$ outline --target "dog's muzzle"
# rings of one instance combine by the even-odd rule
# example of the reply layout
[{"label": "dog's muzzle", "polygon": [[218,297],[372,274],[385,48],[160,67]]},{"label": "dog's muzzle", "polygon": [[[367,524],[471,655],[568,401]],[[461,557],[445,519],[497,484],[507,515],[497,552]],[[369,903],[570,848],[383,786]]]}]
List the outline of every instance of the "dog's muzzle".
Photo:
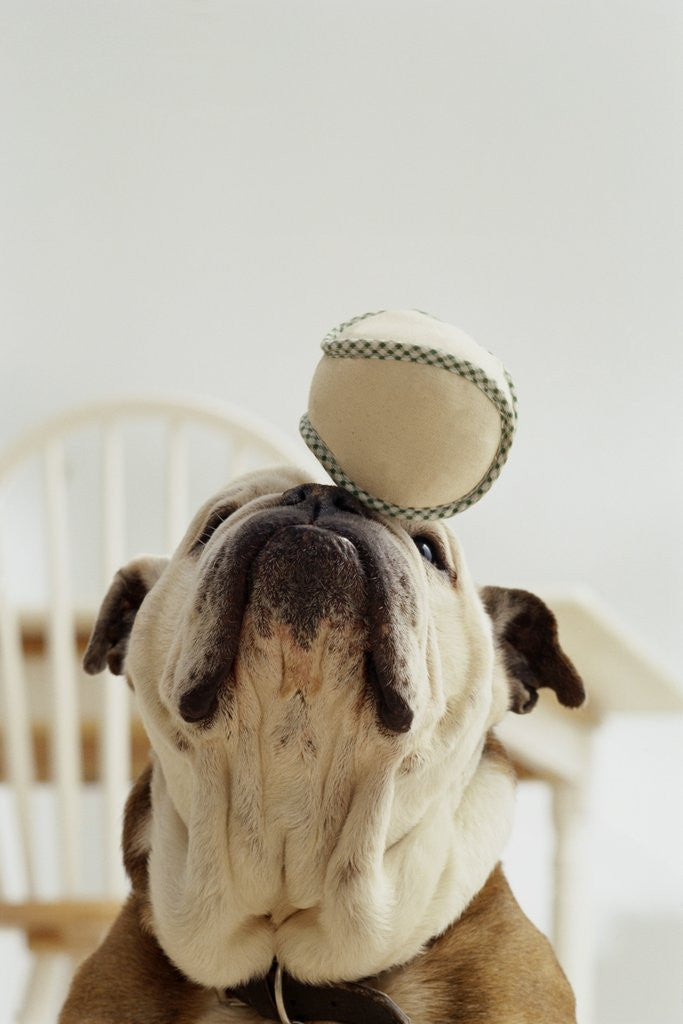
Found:
[{"label": "dog's muzzle", "polygon": [[406,566],[388,529],[351,495],[339,487],[308,484],[283,493],[279,505],[255,512],[235,529],[222,528],[225,534],[223,544],[212,543],[192,610],[198,621],[209,620],[208,635],[203,635],[202,650],[183,681],[179,713],[188,722],[205,722],[215,715],[221,692],[229,691],[246,608],[255,594],[286,611],[297,640],[304,644],[321,616],[345,610],[361,614],[367,626],[366,682],[374,698],[381,727],[395,733],[408,732],[413,716],[407,697],[408,688],[399,641],[396,614],[399,603],[403,611],[413,598]]}]

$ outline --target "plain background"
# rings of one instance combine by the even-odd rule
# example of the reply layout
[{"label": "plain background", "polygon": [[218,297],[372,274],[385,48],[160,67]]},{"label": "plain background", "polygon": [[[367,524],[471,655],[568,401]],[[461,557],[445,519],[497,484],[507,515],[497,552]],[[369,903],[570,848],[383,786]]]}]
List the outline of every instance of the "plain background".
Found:
[{"label": "plain background", "polygon": [[[49,413],[98,396],[155,390],[205,394],[242,404],[294,435],[323,333],[338,321],[372,308],[423,308],[464,328],[502,359],[518,384],[521,423],[507,468],[489,496],[455,522],[480,582],[511,585],[590,586],[673,675],[679,676],[681,620],[681,313],[683,147],[680,132],[683,12],[676,0],[378,2],[163,0],[0,0],[0,444]],[[680,1019],[681,822],[674,795],[680,792],[680,722],[643,716],[609,722],[596,748],[595,879],[600,1024],[672,1024]],[[510,858],[522,902],[544,923],[537,881],[547,876],[547,809],[543,793],[532,788],[519,799],[522,825]]]}]

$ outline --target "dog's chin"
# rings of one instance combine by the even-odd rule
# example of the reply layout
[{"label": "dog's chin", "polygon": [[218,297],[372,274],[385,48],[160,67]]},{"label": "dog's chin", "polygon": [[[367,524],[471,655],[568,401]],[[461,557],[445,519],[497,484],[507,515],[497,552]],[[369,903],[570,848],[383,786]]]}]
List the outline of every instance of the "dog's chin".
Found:
[{"label": "dog's chin", "polygon": [[365,572],[358,552],[352,541],[331,530],[311,525],[300,525],[281,529],[269,540],[255,560],[251,570],[248,604],[249,617],[260,634],[267,638],[276,627],[285,627],[293,643],[305,650],[311,646],[322,629],[337,628],[343,631],[351,622],[356,626],[366,615],[368,601]]}]

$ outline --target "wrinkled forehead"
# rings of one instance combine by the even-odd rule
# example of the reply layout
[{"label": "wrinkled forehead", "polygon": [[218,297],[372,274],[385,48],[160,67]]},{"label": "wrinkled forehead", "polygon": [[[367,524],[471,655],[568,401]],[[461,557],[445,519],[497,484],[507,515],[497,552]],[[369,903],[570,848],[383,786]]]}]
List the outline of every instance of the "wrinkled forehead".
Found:
[{"label": "wrinkled forehead", "polygon": [[273,468],[257,470],[243,475],[227,484],[203,503],[194,516],[187,530],[186,537],[193,533],[211,510],[223,504],[227,505],[243,506],[260,498],[271,497],[277,498],[285,491],[311,481],[302,470],[295,467],[283,466]]},{"label": "wrinkled forehead", "polygon": [[[314,481],[303,470],[289,465],[250,472],[232,481],[206,501],[196,513],[179,548],[179,554],[193,540],[201,525],[213,510],[223,508],[230,510],[250,507],[255,510],[261,502],[266,503],[270,500],[277,504],[285,491]],[[383,523],[393,535],[439,537],[449,552],[453,565],[459,568],[463,566],[463,552],[453,529],[442,520],[429,522],[409,522],[372,512],[372,518]]]},{"label": "wrinkled forehead", "polygon": [[242,505],[258,498],[270,495],[278,496],[290,489],[311,481],[309,476],[302,470],[295,467],[283,466],[279,467],[257,470],[243,475],[228,484],[205,504],[205,509],[222,499]]}]

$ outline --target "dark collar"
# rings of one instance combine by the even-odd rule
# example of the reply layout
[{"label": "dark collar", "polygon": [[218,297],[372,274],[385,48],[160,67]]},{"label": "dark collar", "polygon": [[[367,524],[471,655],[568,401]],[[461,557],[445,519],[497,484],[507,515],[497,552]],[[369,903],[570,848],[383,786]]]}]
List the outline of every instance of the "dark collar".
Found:
[{"label": "dark collar", "polygon": [[[324,1020],[341,1024],[411,1024],[410,1020],[387,995],[367,985],[357,982],[342,982],[323,986],[304,984],[282,970],[282,993],[285,1009],[292,1023]],[[275,961],[268,975],[224,991],[225,997],[238,999],[257,1010],[266,1020],[279,1021],[283,1019],[278,1012],[275,995],[276,966]]]}]

